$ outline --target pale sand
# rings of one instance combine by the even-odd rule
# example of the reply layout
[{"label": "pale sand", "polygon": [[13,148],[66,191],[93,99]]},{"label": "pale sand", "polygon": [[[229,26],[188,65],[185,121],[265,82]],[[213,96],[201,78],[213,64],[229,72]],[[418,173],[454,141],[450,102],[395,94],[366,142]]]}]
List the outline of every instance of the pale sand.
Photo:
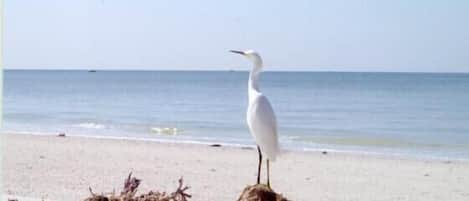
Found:
[{"label": "pale sand", "polygon": [[[249,150],[233,147],[211,147],[206,145],[161,143],[124,140],[95,139],[75,137],[64,137],[3,134],[2,138],[3,160],[3,188],[5,194],[39,198],[44,197],[54,200],[79,200],[89,195],[87,187],[91,186],[95,192],[120,190],[124,178],[131,171],[142,180],[141,191],[147,190],[151,187],[163,190],[173,190],[176,186],[178,177],[183,176],[186,183],[190,185],[194,201],[234,201],[246,184],[253,184],[256,178],[257,150]],[[325,200],[330,201],[376,201],[380,200],[443,201],[469,201],[469,163],[458,161],[430,161],[352,154],[329,153],[325,155],[318,152],[286,152],[272,166],[272,187],[292,200],[301,201]]]}]

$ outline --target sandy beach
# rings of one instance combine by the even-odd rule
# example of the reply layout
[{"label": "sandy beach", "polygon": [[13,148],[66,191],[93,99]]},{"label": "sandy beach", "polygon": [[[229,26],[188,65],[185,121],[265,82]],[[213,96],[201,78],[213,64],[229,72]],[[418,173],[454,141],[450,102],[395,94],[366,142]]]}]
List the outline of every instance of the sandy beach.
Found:
[{"label": "sandy beach", "polygon": [[[140,141],[67,137],[3,134],[2,138],[3,148],[3,189],[4,197],[16,197],[45,198],[49,200],[80,200],[89,195],[88,187],[92,187],[95,192],[108,192],[114,189],[119,190],[125,177],[130,172],[142,180],[140,191],[155,189],[171,191],[176,188],[178,177],[183,176],[186,183],[192,188],[188,191],[194,196],[192,200],[199,201],[219,200],[223,201],[236,200],[245,185],[255,183],[257,159],[256,150],[237,147],[212,147],[207,145],[164,143]],[[338,200],[359,201],[373,200],[446,201],[469,200],[469,163],[458,161],[424,160],[354,154],[286,151],[272,166],[272,187],[292,200],[301,201],[323,200],[328,201]]]}]

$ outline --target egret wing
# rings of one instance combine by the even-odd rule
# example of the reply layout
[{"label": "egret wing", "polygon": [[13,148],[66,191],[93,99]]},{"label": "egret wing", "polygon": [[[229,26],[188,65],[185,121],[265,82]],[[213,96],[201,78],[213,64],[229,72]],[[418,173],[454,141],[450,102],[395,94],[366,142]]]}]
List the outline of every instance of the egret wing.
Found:
[{"label": "egret wing", "polygon": [[277,131],[277,126],[276,117],[272,107],[270,103],[267,98],[263,95],[259,95],[251,104],[247,114],[248,120],[248,124],[250,128],[251,133],[254,137],[258,146],[260,147],[263,154],[267,156],[267,158],[273,161],[276,157],[279,150]]}]

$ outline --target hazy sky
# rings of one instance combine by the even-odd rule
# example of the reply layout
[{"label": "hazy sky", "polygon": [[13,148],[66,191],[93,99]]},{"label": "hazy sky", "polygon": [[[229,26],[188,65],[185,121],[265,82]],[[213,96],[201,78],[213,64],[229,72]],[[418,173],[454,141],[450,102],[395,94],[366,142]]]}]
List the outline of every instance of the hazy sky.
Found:
[{"label": "hazy sky", "polygon": [[166,0],[4,0],[4,60],[6,68],[99,69],[189,69],[223,70],[230,69],[247,70],[249,63],[238,55],[228,53],[228,49],[254,49],[260,52],[268,69],[275,70],[390,71],[432,71],[469,72],[469,1],[465,0],[384,0],[380,1],[342,0],[294,0],[290,1],[258,0],[236,0],[232,1],[208,0],[188,1]]}]

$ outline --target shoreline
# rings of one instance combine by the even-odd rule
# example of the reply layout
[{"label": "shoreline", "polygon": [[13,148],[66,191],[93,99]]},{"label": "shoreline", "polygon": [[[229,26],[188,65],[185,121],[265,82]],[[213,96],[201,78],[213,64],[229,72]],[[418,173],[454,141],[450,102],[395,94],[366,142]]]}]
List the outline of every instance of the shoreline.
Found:
[{"label": "shoreline", "polygon": [[[452,161],[465,162],[469,163],[469,158],[452,157],[420,155],[409,153],[385,153],[382,151],[365,150],[340,148],[297,148],[297,149],[281,146],[281,152],[318,153],[324,152],[351,155],[359,155],[383,158],[396,159],[402,159],[426,161],[436,161],[445,162]],[[66,134],[67,137],[71,137],[95,139],[116,140],[136,141],[160,143],[181,144],[206,145],[206,146],[215,144],[227,147],[250,149],[255,149],[254,145],[230,143],[217,141],[186,140],[176,139],[175,140],[159,138],[132,137],[122,136],[105,136],[97,135],[75,134]],[[5,131],[3,133],[14,135],[50,136],[55,137],[59,134],[58,133],[46,132],[33,132]]]}]

